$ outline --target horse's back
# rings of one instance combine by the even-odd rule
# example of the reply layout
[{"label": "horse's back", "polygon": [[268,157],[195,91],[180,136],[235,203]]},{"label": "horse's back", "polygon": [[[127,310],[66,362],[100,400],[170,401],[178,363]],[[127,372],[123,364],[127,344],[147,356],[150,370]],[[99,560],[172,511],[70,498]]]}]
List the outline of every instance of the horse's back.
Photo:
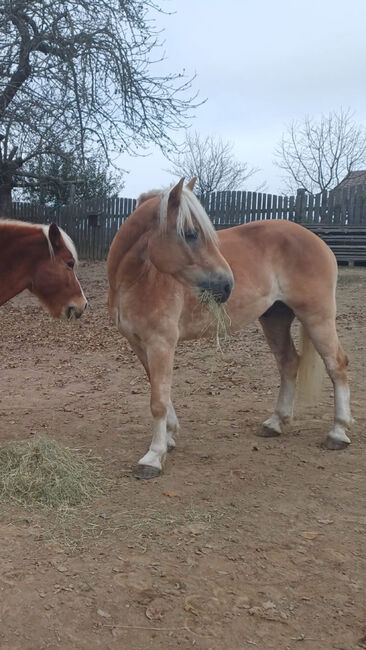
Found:
[{"label": "horse's back", "polygon": [[321,272],[329,272],[332,277],[336,276],[337,267],[334,255],[330,248],[315,234],[310,230],[293,222],[282,220],[263,220],[237,226],[223,230],[218,233],[222,252],[231,265],[252,265],[254,269],[268,266],[278,269],[284,266],[308,277]]}]

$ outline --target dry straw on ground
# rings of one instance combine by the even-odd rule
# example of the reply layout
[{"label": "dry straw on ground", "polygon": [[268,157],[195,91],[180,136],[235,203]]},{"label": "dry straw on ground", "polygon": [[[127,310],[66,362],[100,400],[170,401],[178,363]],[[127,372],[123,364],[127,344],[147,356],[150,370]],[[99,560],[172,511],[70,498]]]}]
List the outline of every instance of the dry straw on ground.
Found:
[{"label": "dry straw on ground", "polygon": [[94,462],[87,457],[83,457],[75,450],[65,447],[54,441],[43,438],[37,438],[29,442],[13,442],[5,444],[0,447],[0,502],[24,505],[40,505],[52,507],[62,507],[75,506],[83,502],[88,501],[102,493],[102,481]]}]

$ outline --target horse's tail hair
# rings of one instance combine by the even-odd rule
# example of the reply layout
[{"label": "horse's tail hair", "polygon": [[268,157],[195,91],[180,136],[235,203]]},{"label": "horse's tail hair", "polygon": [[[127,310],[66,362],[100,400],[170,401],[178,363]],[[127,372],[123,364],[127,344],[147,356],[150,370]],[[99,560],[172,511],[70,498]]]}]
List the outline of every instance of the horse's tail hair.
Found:
[{"label": "horse's tail hair", "polygon": [[323,361],[314,346],[310,338],[306,329],[301,324],[300,337],[300,362],[298,372],[298,393],[301,401],[305,404],[313,404],[319,400],[320,392],[325,374],[325,367]]}]

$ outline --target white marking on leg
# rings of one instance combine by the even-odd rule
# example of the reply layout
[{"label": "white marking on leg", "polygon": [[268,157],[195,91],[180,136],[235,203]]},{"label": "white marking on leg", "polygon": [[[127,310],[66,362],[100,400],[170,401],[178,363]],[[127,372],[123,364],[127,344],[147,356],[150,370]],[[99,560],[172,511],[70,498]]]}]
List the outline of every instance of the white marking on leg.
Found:
[{"label": "white marking on leg", "polygon": [[174,406],[170,400],[168,407],[167,416],[167,428],[169,432],[173,435],[179,433],[179,422],[175,412]]},{"label": "white marking on leg", "polygon": [[293,408],[296,386],[295,380],[283,377],[281,380],[280,390],[275,410],[273,414],[263,422],[263,426],[274,431],[279,434],[283,433],[281,424],[285,424],[291,421],[293,413]]},{"label": "white marking on leg", "polygon": [[334,428],[329,432],[328,437],[337,442],[342,442],[350,444],[351,440],[346,433],[346,428],[352,424],[352,418],[350,408],[350,393],[348,384],[344,384],[337,382],[334,389],[335,409],[335,417]]},{"label": "white marking on leg", "polygon": [[170,449],[175,448],[176,444],[174,437],[179,434],[179,422],[175,412],[174,406],[170,400],[168,407],[167,416],[167,444]]},{"label": "white marking on leg", "polygon": [[352,422],[352,419],[350,407],[350,392],[348,384],[342,384],[338,382],[335,385],[334,391],[335,407],[335,422],[343,424],[346,426],[350,426]]},{"label": "white marking on leg", "polygon": [[176,447],[176,443],[174,439],[170,433],[168,431],[167,434],[167,445],[169,449],[171,449]]},{"label": "white marking on leg", "polygon": [[296,387],[296,383],[295,379],[291,379],[287,377],[281,377],[281,383],[280,390],[276,407],[275,411],[279,416],[283,423],[287,423],[292,420],[295,395]]},{"label": "white marking on leg", "polygon": [[162,418],[155,418],[153,424],[153,435],[149,450],[138,462],[138,464],[151,466],[161,470],[164,462],[167,450],[167,418],[166,416]]}]

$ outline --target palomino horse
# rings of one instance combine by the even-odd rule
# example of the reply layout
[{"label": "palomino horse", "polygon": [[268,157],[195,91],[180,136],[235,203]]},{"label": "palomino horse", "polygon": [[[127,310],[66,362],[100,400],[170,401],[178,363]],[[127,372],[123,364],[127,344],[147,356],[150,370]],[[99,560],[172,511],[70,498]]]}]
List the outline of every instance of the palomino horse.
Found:
[{"label": "palomino horse", "polygon": [[[142,196],[136,209],[121,227],[113,240],[108,258],[109,308],[117,328],[128,340],[146,370],[151,386],[151,411],[153,419],[153,436],[149,450],[140,460],[135,477],[152,478],[160,473],[168,449],[175,446],[174,436],[178,431],[178,422],[171,400],[171,388],[174,353],[179,340],[200,338],[208,333],[212,316],[199,299],[200,292],[209,290],[218,302],[227,301],[226,310],[230,320],[230,330],[235,331],[258,318],[270,347],[276,358],[281,378],[279,395],[274,412],[261,426],[260,435],[267,436],[279,435],[284,424],[291,420],[299,365],[307,365],[311,370],[318,351],[334,385],[335,413],[334,424],[325,442],[328,449],[340,449],[351,443],[345,431],[351,420],[346,369],[348,360],[339,342],[335,322],[336,311],[335,296],[337,265],[333,254],[324,242],[310,231],[294,223],[280,220],[254,222],[216,233],[206,213],[192,191],[194,179],[184,188],[182,179],[173,189],[160,193],[153,192]],[[302,323],[306,345],[300,361],[291,337],[290,328],[295,315]]]},{"label": "palomino horse", "polygon": [[55,224],[47,225],[38,225],[15,221],[2,220],[0,224],[0,306],[27,288],[37,296],[40,301],[54,317],[63,317],[69,319],[74,316],[80,317],[87,306],[87,301],[75,274],[74,266],[77,262],[77,255],[75,247],[69,236]]}]

